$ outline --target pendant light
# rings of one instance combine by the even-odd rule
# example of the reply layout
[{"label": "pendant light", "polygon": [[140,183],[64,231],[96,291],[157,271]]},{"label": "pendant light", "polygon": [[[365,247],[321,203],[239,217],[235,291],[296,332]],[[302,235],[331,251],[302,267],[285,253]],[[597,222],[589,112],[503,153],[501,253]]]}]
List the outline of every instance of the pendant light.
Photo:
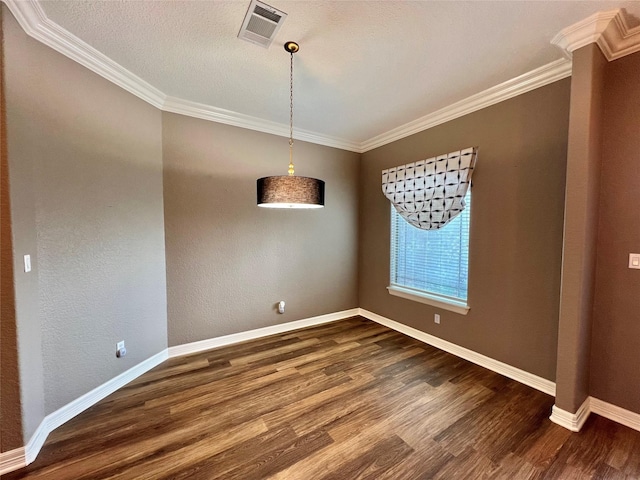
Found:
[{"label": "pendant light", "polygon": [[264,177],[257,180],[257,206],[268,208],[322,208],[324,204],[324,198],[325,182],[314,178],[294,176],[293,151],[293,54],[299,50],[299,44],[289,41],[284,44],[285,50],[290,53],[290,124],[289,147],[289,162],[288,175]]}]

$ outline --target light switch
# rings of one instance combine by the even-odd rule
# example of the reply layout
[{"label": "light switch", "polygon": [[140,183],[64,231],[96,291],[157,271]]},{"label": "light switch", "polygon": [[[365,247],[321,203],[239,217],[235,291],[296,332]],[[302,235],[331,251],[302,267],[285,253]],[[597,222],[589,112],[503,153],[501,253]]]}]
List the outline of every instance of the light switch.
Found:
[{"label": "light switch", "polygon": [[31,271],[31,262],[30,255],[24,255],[24,272],[27,273]]},{"label": "light switch", "polygon": [[634,269],[640,269],[640,254],[635,253],[631,253],[629,256],[629,268]]}]

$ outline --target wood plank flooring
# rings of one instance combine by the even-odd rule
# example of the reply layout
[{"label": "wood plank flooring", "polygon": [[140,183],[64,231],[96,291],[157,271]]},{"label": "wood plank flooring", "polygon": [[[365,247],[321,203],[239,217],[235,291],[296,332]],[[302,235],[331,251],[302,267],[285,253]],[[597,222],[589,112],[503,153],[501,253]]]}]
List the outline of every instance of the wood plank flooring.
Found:
[{"label": "wood plank flooring", "polygon": [[592,414],[581,434],[572,433],[548,421],[553,399],[549,396],[357,316],[347,320],[169,360],[51,433],[36,462],[22,470],[5,475],[5,479],[91,480],[102,479],[297,479],[563,479],[586,478],[619,479],[640,478],[640,433]]}]

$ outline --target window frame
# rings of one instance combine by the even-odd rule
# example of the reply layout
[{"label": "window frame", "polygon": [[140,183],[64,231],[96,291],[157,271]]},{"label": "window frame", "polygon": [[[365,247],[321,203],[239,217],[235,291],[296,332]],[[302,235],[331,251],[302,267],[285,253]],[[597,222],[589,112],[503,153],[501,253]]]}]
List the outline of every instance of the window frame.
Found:
[{"label": "window frame", "polygon": [[[390,246],[389,285],[387,288],[389,294],[402,298],[419,302],[457,313],[462,315],[466,315],[470,309],[468,297],[468,291],[466,301],[435,292],[415,288],[395,283],[393,278],[394,274],[394,257],[398,256],[394,249],[394,241],[391,233],[393,230],[394,214],[399,215],[391,204],[390,225]],[[469,235],[470,237],[471,213],[471,201],[464,210],[469,212]],[[467,283],[469,278],[469,273],[467,268]],[[469,189],[469,196],[472,194]]]}]

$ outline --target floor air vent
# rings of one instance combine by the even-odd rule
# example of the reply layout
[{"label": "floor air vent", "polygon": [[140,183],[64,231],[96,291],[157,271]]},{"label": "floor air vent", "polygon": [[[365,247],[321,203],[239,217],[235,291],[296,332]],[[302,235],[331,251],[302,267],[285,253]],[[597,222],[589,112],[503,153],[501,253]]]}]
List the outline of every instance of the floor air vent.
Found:
[{"label": "floor air vent", "polygon": [[252,43],[260,45],[266,48],[270,46],[282,24],[286,18],[287,14],[257,0],[252,0],[237,38],[246,40]]}]

